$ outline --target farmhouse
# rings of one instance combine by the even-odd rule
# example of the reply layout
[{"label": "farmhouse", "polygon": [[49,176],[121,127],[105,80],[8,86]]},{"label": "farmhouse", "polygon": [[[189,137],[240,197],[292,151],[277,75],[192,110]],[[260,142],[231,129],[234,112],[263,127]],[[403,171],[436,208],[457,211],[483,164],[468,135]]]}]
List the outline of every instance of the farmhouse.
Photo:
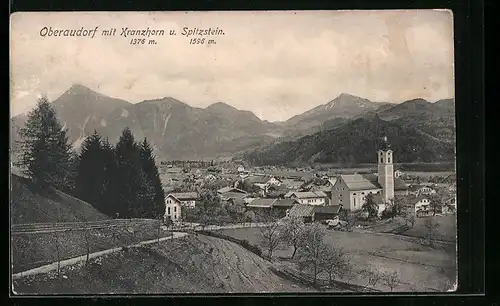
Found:
[{"label": "farmhouse", "polygon": [[418,185],[411,185],[409,188],[410,193],[416,195],[426,195],[435,194],[436,192],[435,188],[434,190],[430,185],[420,185],[416,184]]},{"label": "farmhouse", "polygon": [[415,215],[419,217],[424,216],[428,216],[432,214],[433,212],[431,208],[430,201],[427,197],[419,195],[420,196],[414,196],[409,199],[409,203],[412,208],[413,208]]},{"label": "farmhouse", "polygon": [[378,206],[379,214],[385,209],[386,204],[392,200],[395,194],[406,194],[408,189],[405,183],[399,178],[394,178],[393,165],[393,152],[391,149],[386,137],[384,139],[377,153],[378,169],[378,174],[345,174],[338,176],[335,184],[332,189],[331,204],[336,205],[343,205],[344,208],[353,211],[360,210],[366,201],[366,197],[369,193],[374,195],[374,199]]},{"label": "farmhouse", "polygon": [[342,208],[342,205],[336,205],[334,206],[315,206],[313,209],[313,221],[320,221],[324,220],[333,219],[337,216],[338,216]]},{"label": "farmhouse", "polygon": [[244,204],[245,200],[248,196],[247,192],[243,190],[237,188],[231,187],[223,187],[217,191],[218,195],[220,196],[222,201],[225,201],[232,204]]},{"label": "farmhouse", "polygon": [[273,204],[273,210],[277,213],[279,217],[283,217],[286,216],[287,212],[296,204],[301,204],[295,199],[277,199]]},{"label": "farmhouse", "polygon": [[288,198],[297,200],[300,204],[321,205],[326,205],[326,200],[327,196],[324,192],[320,191],[311,191],[309,192],[290,192],[285,195],[285,198]]},{"label": "farmhouse", "polygon": [[310,222],[314,221],[314,207],[316,206],[304,204],[296,204],[289,210],[287,215],[291,217],[298,217],[302,218],[304,222]]},{"label": "farmhouse", "polygon": [[165,209],[164,220],[169,219],[173,221],[177,221],[180,219],[182,207],[187,207],[191,208],[195,207],[197,198],[198,198],[198,194],[194,192],[187,193],[171,193],[166,196],[165,201]]}]

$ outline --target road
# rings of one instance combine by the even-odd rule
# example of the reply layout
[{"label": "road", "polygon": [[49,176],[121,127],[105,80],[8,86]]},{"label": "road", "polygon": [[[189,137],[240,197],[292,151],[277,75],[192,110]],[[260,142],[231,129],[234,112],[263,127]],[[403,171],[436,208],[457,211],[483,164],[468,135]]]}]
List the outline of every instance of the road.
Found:
[{"label": "road", "polygon": [[[14,274],[12,276],[13,279],[18,279],[26,276],[47,273],[58,269],[58,262],[53,262],[53,263],[36,268]],[[59,266],[60,268],[67,266],[77,264],[77,263],[86,261],[87,255],[80,256],[60,261]],[[122,250],[122,246],[114,248],[92,253],[89,254],[89,259],[96,258],[105,255],[117,252]],[[186,233],[173,232],[173,236],[159,238],[160,242],[166,240],[179,238],[189,235]],[[158,239],[153,239],[144,241],[128,246],[129,248],[136,247],[156,243],[158,242]]]},{"label": "road", "polygon": [[222,226],[216,225],[210,225],[202,226],[196,223],[185,223],[177,225],[172,226],[162,226],[162,230],[184,230],[199,231],[203,230],[208,231],[227,229],[247,228],[262,227],[268,223],[261,222],[259,223],[242,223],[238,224],[220,225]]}]

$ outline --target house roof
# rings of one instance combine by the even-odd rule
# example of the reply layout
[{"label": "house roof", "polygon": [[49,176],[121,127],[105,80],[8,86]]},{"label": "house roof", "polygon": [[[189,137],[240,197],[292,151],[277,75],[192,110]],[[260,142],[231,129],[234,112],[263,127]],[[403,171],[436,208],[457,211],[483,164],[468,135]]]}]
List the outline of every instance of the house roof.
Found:
[{"label": "house roof", "polygon": [[337,180],[337,178],[330,178],[329,177],[328,182],[331,186],[334,186]]},{"label": "house roof", "polygon": [[314,206],[312,205],[299,204],[295,204],[290,210],[288,214],[293,217],[312,217],[314,213]]},{"label": "house roof", "polygon": [[378,182],[376,175],[372,174],[352,174],[350,175],[341,175],[341,177],[344,181],[349,189],[349,190],[354,191],[363,190],[378,189],[382,188]]},{"label": "house roof", "polygon": [[409,187],[408,186],[402,179],[398,178],[394,178],[394,189],[395,191],[408,190]]},{"label": "house roof", "polygon": [[256,184],[264,184],[268,182],[270,178],[269,176],[251,176],[247,178],[251,183]]},{"label": "house roof", "polygon": [[246,192],[245,194],[237,192],[225,192],[227,193],[223,193],[222,196],[223,198],[232,199],[242,199],[247,196]]},{"label": "house roof", "polygon": [[196,200],[198,198],[198,194],[195,192],[187,192],[183,193],[171,193],[166,197],[171,196],[180,201],[192,200]]},{"label": "house roof", "polygon": [[300,204],[295,199],[291,199],[287,198],[288,199],[278,199],[274,202],[273,206],[278,207],[291,207],[296,204]]},{"label": "house roof", "polygon": [[229,193],[227,192],[239,193],[246,194],[247,192],[243,190],[237,188],[231,187],[224,187],[216,191],[220,194]]},{"label": "house roof", "polygon": [[307,198],[314,198],[323,197],[327,197],[327,195],[322,191],[310,191],[308,192],[291,192],[287,193],[288,197],[290,197],[294,195],[298,198],[302,198],[300,199]]},{"label": "house roof", "polygon": [[326,214],[337,214],[339,213],[342,206],[343,205],[333,205],[329,206],[316,206],[313,208],[313,212],[315,213]]},{"label": "house roof", "polygon": [[270,199],[264,198],[260,198],[254,200],[248,204],[247,203],[247,207],[257,207],[266,208],[270,208],[274,205],[272,204],[278,199]]}]

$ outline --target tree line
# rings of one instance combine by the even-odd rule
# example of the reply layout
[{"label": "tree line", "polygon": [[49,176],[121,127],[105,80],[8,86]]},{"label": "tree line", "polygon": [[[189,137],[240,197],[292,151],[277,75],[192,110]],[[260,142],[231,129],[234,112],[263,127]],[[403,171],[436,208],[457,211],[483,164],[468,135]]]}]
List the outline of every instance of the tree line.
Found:
[{"label": "tree line", "polygon": [[101,136],[96,131],[84,140],[79,154],[72,148],[67,135],[67,130],[61,125],[56,116],[56,112],[45,96],[38,100],[36,108],[29,113],[25,126],[19,130],[21,150],[18,164],[42,192],[50,185],[91,204],[99,211],[109,216],[123,218],[159,218],[163,216],[165,209],[165,203],[164,194],[152,147],[146,138],[138,144],[128,126],[124,129],[116,145],[112,146],[108,139]]}]

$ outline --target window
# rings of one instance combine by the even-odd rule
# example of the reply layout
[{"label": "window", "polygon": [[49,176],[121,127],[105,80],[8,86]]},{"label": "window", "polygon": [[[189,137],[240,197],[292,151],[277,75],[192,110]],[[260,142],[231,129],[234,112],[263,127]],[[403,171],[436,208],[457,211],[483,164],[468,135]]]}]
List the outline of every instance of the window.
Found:
[{"label": "window", "polygon": [[388,157],[388,163],[391,163],[391,159],[392,158]]},{"label": "window", "polygon": [[364,195],[366,193],[362,192],[361,194]]},{"label": "window", "polygon": [[380,163],[383,163],[383,158],[381,157],[380,159]]},{"label": "window", "polygon": [[356,198],[353,198],[353,202],[355,208],[356,206]]},{"label": "window", "polygon": [[171,214],[170,209],[170,207],[168,207],[167,210],[167,214],[170,215]]},{"label": "window", "polygon": [[177,212],[177,207],[175,206],[174,208],[174,212]]},{"label": "window", "polygon": [[353,195],[356,195],[356,193],[353,193]]}]

